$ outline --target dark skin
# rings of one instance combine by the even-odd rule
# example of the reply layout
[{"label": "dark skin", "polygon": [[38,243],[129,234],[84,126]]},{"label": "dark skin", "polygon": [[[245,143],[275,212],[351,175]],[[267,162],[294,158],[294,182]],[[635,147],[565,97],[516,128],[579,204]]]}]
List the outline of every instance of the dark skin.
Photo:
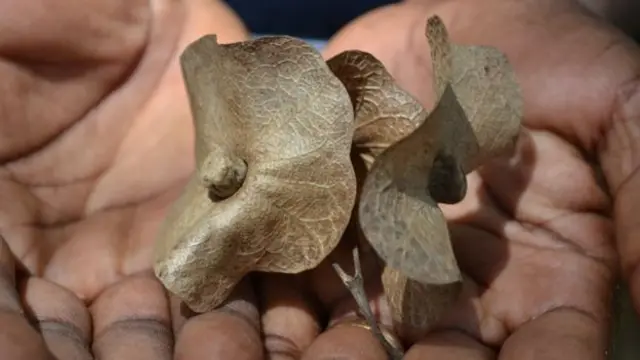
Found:
[{"label": "dark skin", "polygon": [[[180,309],[179,301],[169,296],[150,273],[152,244],[159,222],[193,169],[191,120],[177,61],[181,48],[203,34],[216,32],[224,43],[247,38],[241,22],[219,3],[201,0],[189,2],[99,1],[87,3],[45,1],[8,1],[0,10],[0,50],[0,77],[5,88],[0,101],[0,241],[0,346],[6,359],[244,359],[262,359],[264,346],[271,359],[325,359],[341,356],[350,359],[386,359],[383,349],[366,329],[350,326],[325,327],[353,314],[355,305],[329,265],[336,260],[350,273],[350,246],[346,243],[316,270],[290,279],[268,274],[244,283],[224,309],[196,316]],[[406,359],[603,359],[607,345],[609,304],[616,275],[622,274],[629,283],[636,308],[640,310],[640,228],[636,219],[640,208],[640,157],[636,143],[640,143],[640,49],[631,39],[572,0],[463,0],[437,1],[417,0],[371,12],[346,27],[330,42],[326,57],[351,47],[370,51],[384,62],[402,86],[431,107],[429,52],[423,35],[425,18],[436,12],[443,18],[455,42],[493,44],[509,56],[522,86],[525,102],[525,131],[513,156],[497,161],[469,176],[469,194],[461,204],[446,207],[459,264],[470,277],[462,296],[435,331],[409,348]],[[370,283],[371,301],[382,323],[391,325],[378,284]],[[364,256],[364,274],[371,280],[379,269]]]}]

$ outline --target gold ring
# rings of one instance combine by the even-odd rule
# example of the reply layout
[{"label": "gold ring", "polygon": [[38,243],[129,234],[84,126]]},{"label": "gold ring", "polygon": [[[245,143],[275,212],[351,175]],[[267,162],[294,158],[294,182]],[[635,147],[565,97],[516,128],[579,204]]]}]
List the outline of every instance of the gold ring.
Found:
[{"label": "gold ring", "polygon": [[[334,328],[346,326],[359,327],[365,329],[369,331],[375,335],[375,334],[370,324],[364,319],[357,317],[350,317],[338,321],[328,326],[327,330]],[[380,332],[387,342],[392,346],[397,349],[403,349],[403,346],[399,338],[389,329],[383,324],[377,323]]]}]

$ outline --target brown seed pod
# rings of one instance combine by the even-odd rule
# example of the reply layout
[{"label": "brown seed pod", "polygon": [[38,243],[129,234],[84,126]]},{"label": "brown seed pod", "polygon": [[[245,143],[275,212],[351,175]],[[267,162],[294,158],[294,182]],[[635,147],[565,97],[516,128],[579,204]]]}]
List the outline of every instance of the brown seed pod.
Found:
[{"label": "brown seed pod", "polygon": [[[394,317],[404,336],[415,339],[425,334],[441,317],[458,296],[462,279],[450,241],[448,227],[438,203],[453,204],[462,200],[466,193],[466,175],[488,159],[511,151],[519,133],[522,114],[522,101],[515,77],[506,57],[496,49],[483,46],[465,46],[450,43],[445,26],[437,15],[428,20],[427,37],[431,47],[434,75],[434,89],[438,98],[434,110],[410,133],[394,142],[376,157],[364,182],[358,206],[358,220],[366,238],[387,266],[382,277],[384,288]],[[356,110],[356,123],[368,121],[359,119]]]},{"label": "brown seed pod", "polygon": [[172,209],[160,231],[155,253],[155,273],[168,290],[178,295],[193,310],[200,312],[215,308],[223,302],[240,279],[252,271],[296,273],[316,267],[336,246],[350,219],[356,196],[355,175],[350,159],[350,151],[353,134],[353,113],[349,97],[343,85],[332,73],[316,50],[301,40],[289,37],[267,37],[239,43],[219,45],[214,35],[207,35],[189,45],[180,58],[194,119],[196,140],[195,149],[197,171]]}]

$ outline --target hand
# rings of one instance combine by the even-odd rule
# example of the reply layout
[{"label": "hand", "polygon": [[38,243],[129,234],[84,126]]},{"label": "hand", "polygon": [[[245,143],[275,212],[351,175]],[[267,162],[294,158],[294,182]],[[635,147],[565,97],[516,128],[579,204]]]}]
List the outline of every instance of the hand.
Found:
[{"label": "hand", "polygon": [[44,12],[33,3],[9,1],[0,21],[12,30],[0,36],[0,71],[6,91],[0,100],[2,115],[0,137],[0,228],[17,259],[33,274],[44,277],[71,290],[84,300],[91,301],[107,286],[127,275],[148,269],[155,229],[193,167],[191,121],[176,54],[201,33],[217,32],[222,42],[246,39],[246,33],[239,23],[219,14],[230,11],[217,2],[203,0],[186,2],[164,1],[98,1],[90,5],[65,1],[46,3],[55,13]]},{"label": "hand", "polygon": [[52,359],[77,360],[90,360],[94,358],[107,359],[171,359],[171,347],[173,343],[173,335],[170,329],[171,321],[167,311],[168,303],[162,287],[152,276],[143,274],[130,277],[104,290],[88,309],[82,301],[70,291],[48,280],[26,274],[15,264],[15,260],[4,240],[0,237],[0,345],[4,360],[47,360]]},{"label": "hand", "polygon": [[[48,351],[62,359],[84,359],[90,352],[103,359],[170,359],[173,342],[167,299],[163,289],[149,274],[155,229],[193,168],[191,119],[177,59],[182,48],[202,34],[217,33],[221,42],[244,40],[248,34],[241,24],[219,1],[95,1],[91,2],[49,1],[32,2],[6,1],[0,5],[0,77],[5,90],[0,98],[0,234],[5,238],[18,266],[29,278],[22,290],[25,307],[31,307],[36,317],[54,318],[58,321],[40,332],[46,343],[20,317],[16,291],[11,284],[13,266],[5,260],[0,296],[8,321],[0,320],[0,347],[8,360],[50,358]],[[6,354],[4,345],[14,345],[15,357]],[[7,329],[21,332],[14,337]],[[9,254],[4,246],[0,254]]]},{"label": "hand", "polygon": [[[0,229],[20,263],[31,273],[66,287],[89,305],[93,321],[92,350],[103,358],[130,358],[133,350],[149,359],[170,358],[173,347],[177,358],[188,359],[210,356],[223,358],[252,359],[262,356],[261,332],[272,357],[305,352],[305,360],[338,354],[355,358],[385,359],[381,348],[366,329],[339,325],[319,335],[329,317],[335,322],[353,311],[353,303],[328,264],[332,261],[350,262],[348,245],[335,253],[319,269],[292,279],[270,275],[248,280],[223,310],[196,316],[185,314],[175,300],[170,304],[164,291],[150,275],[132,275],[149,269],[151,245],[158,223],[192,169],[190,119],[176,58],[180,49],[203,33],[217,32],[223,41],[242,40],[244,32],[238,22],[208,21],[218,9],[215,2],[155,2],[150,9],[145,2],[99,3],[93,8],[63,4],[53,7],[62,15],[15,23],[19,19],[37,19],[36,8],[13,6],[2,23],[17,28],[0,45],[3,60],[2,78],[33,95],[22,97],[13,89],[0,103],[6,124],[0,133],[1,183]],[[521,244],[521,238],[505,231],[483,241],[488,261],[502,258],[503,268],[486,269],[464,254],[466,236],[454,237],[464,267],[487,291],[475,295],[473,283],[460,305],[460,316],[448,320],[451,331],[437,332],[411,350],[410,356],[433,350],[434,341],[450,347],[447,356],[463,351],[492,356],[482,344],[499,344],[518,327],[533,351],[546,341],[523,331],[555,315],[573,321],[585,320],[583,313],[591,315],[602,327],[568,326],[584,330],[595,329],[589,344],[602,347],[604,304],[613,271],[613,250],[604,233],[598,246],[585,246],[584,237],[569,232],[585,228],[562,220],[549,229],[572,240],[576,248],[603,261],[593,261],[577,252],[556,250],[544,260],[533,250],[521,251],[523,245],[510,245],[508,257],[495,250],[508,240]],[[541,155],[529,183],[518,192],[523,198],[511,210],[512,218],[488,218],[486,224],[506,223],[513,227],[538,214],[536,206],[564,189],[559,182],[545,182]],[[615,69],[595,91],[599,99],[601,86],[616,86],[633,77],[631,56],[636,48],[629,47],[610,54],[612,64],[597,69]],[[554,210],[575,210],[587,205],[592,209],[608,206],[605,194],[587,179],[585,194],[595,188],[596,199],[572,198],[554,205]],[[539,83],[531,79],[524,82],[527,103],[545,104],[526,117],[543,124],[552,120],[547,109]],[[563,292],[519,288],[522,269],[546,273]],[[454,210],[451,218],[474,224],[473,196]],[[626,40],[575,14],[586,23],[587,35],[604,33],[605,38]],[[541,68],[571,76],[558,65],[523,67],[515,62],[520,76]],[[504,291],[534,300],[527,306],[494,295]],[[101,346],[104,324],[114,323],[110,346]],[[525,137],[538,146],[546,135],[557,141],[561,140],[541,130]],[[536,235],[541,231],[531,225],[530,244],[556,243]],[[378,295],[371,295],[383,323],[390,323]],[[594,292],[594,296],[575,296],[565,300],[567,283],[577,291]],[[452,34],[475,34],[480,40],[496,38],[489,33],[483,34],[453,28]],[[594,117],[591,112],[569,102],[563,106]],[[105,31],[88,31],[87,24],[105,24]],[[383,52],[372,51],[399,73]],[[478,186],[489,182],[488,174],[474,180]],[[610,99],[597,106],[601,118]],[[554,268],[558,260],[573,273]],[[367,265],[364,274],[376,274],[373,265]],[[581,309],[549,312],[553,307]],[[532,148],[524,141],[519,154]],[[480,327],[468,326],[478,319],[483,320]],[[424,87],[428,86],[428,71],[424,71]],[[474,231],[470,225],[454,232]],[[543,316],[520,327],[536,314]],[[519,344],[514,334],[507,343]],[[565,127],[578,123],[576,115]],[[25,26],[39,20],[40,27]],[[177,333],[176,343],[167,333]],[[574,304],[575,300],[586,300],[587,304]],[[371,294],[380,294],[372,284]],[[254,298],[260,299],[260,314]],[[558,164],[556,151],[551,162]],[[78,34],[70,43],[69,34]],[[417,36],[417,26],[409,33]],[[408,77],[399,79],[406,86]]]},{"label": "hand", "polygon": [[442,17],[454,41],[496,46],[509,56],[522,87],[525,101],[525,131],[514,155],[509,160],[497,161],[469,176],[469,194],[462,203],[444,208],[452,224],[454,247],[462,269],[474,280],[467,284],[464,296],[437,330],[415,345],[408,353],[407,359],[491,359],[498,356],[502,359],[603,359],[607,345],[611,292],[619,267],[630,283],[636,306],[640,310],[639,250],[636,244],[640,234],[635,217],[640,208],[640,160],[635,144],[640,142],[640,91],[640,49],[631,39],[588,12],[574,1],[517,1],[503,0],[467,1],[460,0],[442,1],[415,0],[381,9],[359,19],[335,37],[326,51],[327,57],[346,49],[358,48],[373,53],[386,64],[399,83],[429,107],[433,104],[428,46],[424,39],[424,21],[429,15],[437,13]]},{"label": "hand", "polygon": [[[258,315],[253,287],[247,281],[222,310],[193,317],[174,299],[170,299],[158,281],[150,275],[152,243],[167,206],[175,199],[193,168],[193,146],[191,118],[177,57],[187,44],[204,34],[216,32],[221,42],[240,41],[248,35],[240,22],[218,1],[94,1],[90,5],[66,1],[30,2],[8,1],[0,10],[0,21],[8,30],[0,33],[0,76],[6,89],[0,101],[0,235],[7,241],[2,243],[1,320],[0,345],[7,360],[48,359],[52,356],[62,359],[171,359],[192,359],[206,357],[237,359],[260,357],[263,351],[262,332],[283,333],[283,337],[293,337],[292,343],[267,335],[267,347],[274,355],[306,349],[321,330],[316,314],[292,281],[269,276],[256,282],[264,312]],[[334,319],[348,312],[350,297],[328,263],[309,279],[321,289],[321,302],[337,304]],[[334,350],[343,347],[347,355],[361,348],[372,348],[384,355],[378,343],[362,328],[344,328],[336,334]],[[14,262],[19,271],[18,288],[14,287]],[[321,350],[328,343],[321,339],[316,342]],[[344,262],[352,261],[346,248]]]},{"label": "hand", "polygon": [[12,360],[38,360],[51,359],[53,355],[61,359],[89,359],[89,353],[85,346],[90,336],[91,328],[90,315],[84,304],[69,291],[44,279],[32,277],[24,277],[16,281],[16,270],[13,256],[1,236],[0,238],[0,323],[2,327],[0,334],[0,347],[4,358]]}]

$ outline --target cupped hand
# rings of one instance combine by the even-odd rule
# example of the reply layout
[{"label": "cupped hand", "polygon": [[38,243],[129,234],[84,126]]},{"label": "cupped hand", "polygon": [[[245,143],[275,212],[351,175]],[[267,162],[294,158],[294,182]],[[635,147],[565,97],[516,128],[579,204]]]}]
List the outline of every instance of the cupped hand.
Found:
[{"label": "cupped hand", "polygon": [[[358,326],[331,326],[354,313],[355,305],[329,265],[336,260],[348,270],[351,246],[344,244],[317,270],[295,277],[265,275],[248,278],[221,310],[194,316],[172,299],[148,272],[155,230],[193,168],[191,120],[176,57],[184,46],[204,33],[218,33],[222,42],[245,39],[246,32],[233,16],[220,16],[220,3],[207,1],[157,1],[98,1],[90,5],[61,2],[55,6],[11,1],[0,12],[0,23],[11,30],[0,34],[0,73],[6,91],[0,101],[0,229],[21,269],[59,294],[81,319],[89,312],[93,329],[85,330],[82,320],[74,320],[91,352],[79,352],[78,359],[93,353],[105,359],[179,358],[254,359],[321,358],[385,359],[384,351],[370,332]],[[638,134],[636,83],[640,53],[633,42],[571,1],[527,1],[491,0],[472,2],[459,0],[403,4],[369,14],[348,27],[332,41],[326,55],[348,48],[365,49],[382,59],[403,86],[431,106],[429,57],[423,28],[428,14],[439,13],[456,41],[493,44],[509,55],[525,93],[525,130],[514,157],[490,165],[469,177],[469,194],[463,203],[444,208],[452,223],[455,250],[464,271],[471,277],[461,298],[435,332],[411,347],[406,358],[484,359],[501,358],[602,358],[606,343],[608,303],[618,266],[613,238],[615,230],[625,275],[631,276],[640,254],[631,240],[639,235],[629,215],[639,202],[633,190],[639,186],[637,153],[633,153],[634,134]],[[391,325],[378,284],[370,283],[371,301],[382,323]],[[377,265],[365,262],[365,278],[375,278]],[[3,308],[18,309],[11,299]],[[69,313],[57,308],[55,318]],[[598,176],[601,167],[608,189]]]},{"label": "cupped hand", "polygon": [[[203,34],[216,33],[221,43],[247,39],[247,33],[241,23],[220,1],[107,1],[88,4],[71,1],[3,2],[0,8],[0,76],[4,92],[0,100],[0,231],[3,257],[0,296],[0,330],[0,348],[8,360],[65,359],[161,359],[180,358],[251,359],[262,356],[264,341],[275,356],[304,350],[320,331],[315,312],[310,310],[294,283],[275,277],[244,284],[221,311],[194,316],[169,295],[150,273],[154,236],[168,206],[174,201],[193,169],[193,131],[191,118],[177,57],[185,46]],[[358,327],[355,334],[363,334],[368,341],[337,342],[337,349],[347,346],[347,352],[379,345]],[[339,296],[322,291],[323,300],[349,299],[330,266],[323,266],[331,275]],[[275,336],[262,336],[262,329],[276,328],[299,337],[291,341]],[[265,313],[258,313],[256,298],[265,293],[260,302]]]},{"label": "cupped hand", "polygon": [[[217,33],[221,42],[246,40],[246,30],[229,10],[218,1],[125,1],[68,1],[6,1],[0,4],[0,84],[4,94],[0,97],[0,235],[5,239],[19,272],[29,279],[19,292],[12,284],[14,267],[3,257],[0,313],[8,318],[0,320],[0,347],[3,359],[19,359],[82,359],[95,355],[104,359],[152,359],[171,358],[173,342],[167,297],[159,283],[150,276],[152,243],[167,206],[174,200],[193,168],[191,119],[177,59],[182,48],[202,34]],[[29,307],[35,316],[50,319],[30,329],[25,318],[18,316]],[[25,298],[20,311],[19,293]],[[5,352],[11,344],[15,353]],[[7,257],[7,245],[0,252]]]},{"label": "cupped hand", "polygon": [[468,282],[463,297],[434,332],[414,345],[406,358],[471,359],[604,359],[607,346],[612,290],[619,267],[629,281],[638,310],[640,306],[640,280],[637,276],[639,227],[634,217],[640,209],[640,159],[637,146],[640,142],[640,49],[632,40],[574,1],[514,1],[504,0],[466,1],[462,0],[438,1],[415,0],[381,9],[366,16],[336,36],[327,51],[327,57],[349,47],[370,51],[384,62],[402,86],[428,106],[433,104],[428,46],[424,39],[424,20],[436,12],[448,26],[452,41],[495,46],[508,55],[523,89],[525,104],[524,130],[514,155],[507,159],[497,160],[469,176],[469,192],[463,203],[443,208],[451,222],[454,246],[460,265],[473,281]]},{"label": "cupped hand", "polygon": [[46,278],[71,290],[84,300],[91,301],[105,288],[125,276],[148,269],[156,227],[193,168],[192,130],[189,110],[176,57],[181,49],[203,33],[217,33],[223,42],[244,40],[247,32],[222,3],[215,1],[137,1],[99,1],[88,4],[73,1],[7,2],[0,9],[3,30],[0,36],[0,76],[4,90],[0,102],[0,230],[19,262],[32,274]]}]

